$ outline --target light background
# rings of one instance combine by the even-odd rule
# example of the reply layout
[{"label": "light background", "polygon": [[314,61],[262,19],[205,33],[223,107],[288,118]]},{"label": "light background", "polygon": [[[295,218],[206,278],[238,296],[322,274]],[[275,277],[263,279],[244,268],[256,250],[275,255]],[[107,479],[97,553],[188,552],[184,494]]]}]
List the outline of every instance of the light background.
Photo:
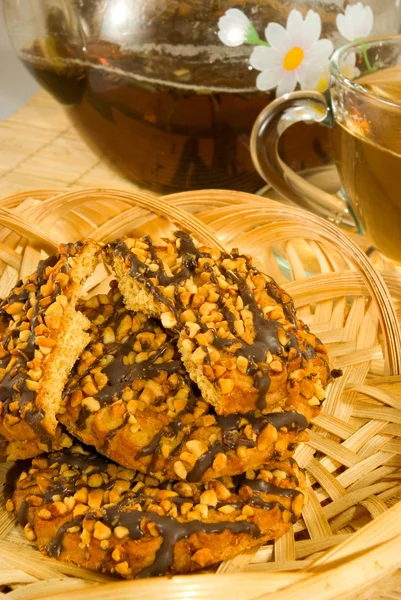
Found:
[{"label": "light background", "polygon": [[36,83],[31,75],[25,69],[18,59],[9,40],[5,25],[3,13],[0,0],[0,120],[4,120],[29,100],[32,95],[39,87]]}]

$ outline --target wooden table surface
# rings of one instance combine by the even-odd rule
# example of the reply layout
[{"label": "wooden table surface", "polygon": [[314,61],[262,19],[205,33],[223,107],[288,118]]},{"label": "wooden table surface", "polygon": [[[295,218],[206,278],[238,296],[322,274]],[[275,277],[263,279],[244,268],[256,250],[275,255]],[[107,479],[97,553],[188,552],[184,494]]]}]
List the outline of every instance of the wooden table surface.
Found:
[{"label": "wooden table surface", "polygon": [[71,124],[61,106],[45,90],[41,90],[34,95],[30,101],[8,119],[0,123],[0,198],[22,190],[42,188],[66,188],[77,189],[87,187],[114,187],[134,189],[143,189],[118,174],[100,160],[83,141],[78,132]]}]

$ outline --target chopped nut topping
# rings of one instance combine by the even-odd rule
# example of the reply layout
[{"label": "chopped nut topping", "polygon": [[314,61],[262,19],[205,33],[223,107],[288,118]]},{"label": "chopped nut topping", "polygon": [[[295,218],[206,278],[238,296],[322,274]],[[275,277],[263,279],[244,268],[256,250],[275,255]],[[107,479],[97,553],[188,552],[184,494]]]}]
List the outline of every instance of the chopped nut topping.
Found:
[{"label": "chopped nut topping", "polygon": [[108,540],[111,536],[112,532],[110,528],[99,521],[96,521],[93,533],[93,537],[98,540]]},{"label": "chopped nut topping", "polygon": [[[252,264],[251,258],[234,250],[230,255],[217,249],[197,245],[189,235],[177,231],[160,245],[149,237],[139,239],[127,238],[111,243],[105,253],[118,275],[127,306],[133,310],[146,310],[160,318],[164,327],[179,331],[179,347],[186,367],[192,378],[199,386],[204,396],[221,415],[258,409],[266,413],[273,408],[285,408],[290,398],[297,407],[300,401],[307,406],[308,418],[314,417],[319,407],[307,402],[312,397],[306,392],[286,384],[291,381],[306,381],[324,387],[330,377],[326,348],[297,318],[291,298],[269,277],[259,272]],[[147,248],[136,248],[146,240]],[[150,264],[157,264],[157,269],[149,268]],[[228,371],[233,371],[233,377],[226,376]]]},{"label": "chopped nut topping", "polygon": [[[174,478],[206,481],[215,476],[237,474],[243,470],[243,461],[253,454],[262,453],[258,459],[263,463],[278,449],[272,446],[277,439],[277,428],[273,423],[268,429],[258,424],[258,419],[252,425],[245,419],[234,420],[235,427],[229,426],[227,432],[225,423],[217,419],[212,407],[205,402],[191,384],[178,354],[174,339],[163,331],[157,321],[148,318],[142,313],[132,313],[127,310],[116,287],[116,282],[112,282],[106,305],[104,294],[101,301],[86,302],[81,311],[92,320],[91,334],[93,338],[74,368],[65,392],[66,410],[58,417],[73,435],[80,436],[111,458],[123,462],[126,466],[156,475],[157,479]],[[280,455],[288,454],[288,444],[296,442],[300,431],[306,426],[306,420],[298,414],[294,420],[284,415],[281,420],[287,427]],[[204,364],[204,368],[209,367],[221,386],[233,387],[229,369],[218,364],[214,367]],[[213,338],[207,333],[197,333],[197,340],[207,345]],[[90,502],[93,507],[106,501],[99,495],[91,496]],[[104,332],[112,329],[114,342],[108,344],[104,342]],[[114,502],[124,490],[111,489],[109,499]],[[275,416],[261,416],[261,424],[275,422]],[[209,354],[210,361],[219,360],[220,353],[213,349]],[[96,487],[96,478],[88,480],[89,487]],[[207,360],[203,344],[197,350]],[[124,373],[124,383],[120,385],[120,373]],[[99,316],[105,316],[100,324],[96,324]],[[234,368],[241,359],[232,360]],[[123,444],[126,452],[120,452]]]},{"label": "chopped nut topping", "polygon": [[[85,330],[89,324],[80,313],[75,312],[74,307],[86,277],[94,270],[97,261],[96,256],[100,249],[94,242],[61,245],[59,253],[39,262],[36,272],[20,281],[0,304],[0,320],[2,327],[2,339],[0,347],[0,377],[2,385],[2,399],[0,403],[0,435],[9,442],[5,453],[13,460],[39,454],[48,449],[51,443],[53,448],[62,448],[66,443],[66,438],[57,427],[56,415],[61,404],[61,389],[66,380],[70,369],[88,340]],[[68,355],[61,359],[66,350],[61,343],[73,333],[74,340],[68,343]],[[27,434],[27,426],[34,434]]]},{"label": "chopped nut topping", "polygon": [[179,461],[174,464],[174,470],[177,476],[181,479],[185,479],[187,476],[187,471],[184,465],[181,461]]},{"label": "chopped nut topping", "polygon": [[[38,537],[38,544],[54,557],[63,556],[64,540],[68,534],[69,555],[73,556],[74,545],[91,553],[97,548],[102,551],[102,569],[129,577],[147,573],[148,567],[155,576],[175,567],[174,544],[183,539],[189,540],[184,549],[192,565],[204,566],[221,560],[220,546],[225,538],[220,536],[240,534],[247,547],[270,539],[272,523],[265,520],[266,511],[279,506],[281,510],[274,512],[278,531],[285,532],[290,523],[300,516],[303,505],[305,479],[294,461],[274,461],[264,469],[253,471],[253,479],[248,478],[248,474],[234,478],[215,479],[207,483],[171,482],[161,489],[156,479],[121,467],[85,450],[78,445],[71,452],[55,453],[19,478],[10,509],[15,510],[23,521],[25,536],[32,542]],[[95,477],[103,482],[101,487],[88,490],[89,481]],[[91,495],[101,495],[106,499],[92,507]],[[233,543],[232,557],[244,548]],[[119,490],[119,496],[113,501],[110,494],[114,490]],[[203,547],[194,552],[194,540]],[[75,472],[75,477],[64,477],[68,472]],[[38,481],[46,482],[42,492]],[[285,474],[284,488],[280,487]],[[77,497],[87,502],[78,502]]]}]

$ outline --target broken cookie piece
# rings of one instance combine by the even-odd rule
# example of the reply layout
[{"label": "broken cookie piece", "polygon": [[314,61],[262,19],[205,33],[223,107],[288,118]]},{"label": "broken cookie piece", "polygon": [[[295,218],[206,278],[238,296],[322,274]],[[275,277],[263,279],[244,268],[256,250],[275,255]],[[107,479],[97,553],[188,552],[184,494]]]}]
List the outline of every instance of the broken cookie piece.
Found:
[{"label": "broken cookie piece", "polygon": [[33,460],[31,468],[21,474],[12,500],[7,503],[8,510],[15,512],[28,540],[35,541],[40,550],[53,557],[87,568],[119,575],[125,578],[145,577],[196,571],[233,557],[242,551],[283,535],[300,516],[304,502],[305,476],[293,460],[275,461],[258,470],[233,478],[215,479],[207,483],[169,482],[160,487],[154,478],[125,469],[77,446],[69,452],[53,454]]},{"label": "broken cookie piece", "polygon": [[330,378],[326,348],[297,317],[291,298],[271,278],[257,270],[252,264],[251,258],[236,251],[228,255],[216,248],[198,247],[189,235],[178,231],[169,238],[154,240],[149,236],[139,239],[127,238],[110,244],[105,251],[106,259],[115,271],[127,307],[160,318],[163,326],[179,333],[178,345],[185,366],[192,380],[197,383],[204,399],[214,406],[218,414],[246,413],[257,410],[268,413],[277,408],[298,410],[301,405],[309,404],[312,413],[318,409],[325,397],[325,387]]},{"label": "broken cookie piece", "polygon": [[0,430],[2,455],[12,460],[31,457],[52,447],[53,440],[56,447],[63,447],[62,434],[57,427],[56,415],[60,408],[62,393],[69,372],[90,338],[86,331],[90,324],[87,318],[75,308],[84,282],[93,272],[97,264],[100,247],[95,243],[90,241],[83,243],[60,245],[59,254],[40,261],[36,272],[19,282],[9,295],[0,305],[0,320],[2,331],[0,346]]}]

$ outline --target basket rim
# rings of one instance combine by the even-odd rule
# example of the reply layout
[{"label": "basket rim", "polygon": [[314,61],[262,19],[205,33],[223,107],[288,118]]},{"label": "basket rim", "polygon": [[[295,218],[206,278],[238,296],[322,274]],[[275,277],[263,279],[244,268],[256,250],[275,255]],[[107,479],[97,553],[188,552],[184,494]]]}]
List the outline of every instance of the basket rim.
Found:
[{"label": "basket rim", "polygon": [[[178,221],[183,228],[193,233],[206,243],[216,243],[217,235],[212,226],[206,225],[194,213],[185,211],[211,198],[228,206],[232,197],[236,206],[235,217],[251,225],[258,217],[273,221],[284,230],[301,231],[307,228],[311,233],[311,239],[321,240],[342,251],[356,287],[359,281],[353,275],[356,270],[363,281],[367,291],[377,306],[390,359],[388,366],[393,376],[387,380],[401,382],[401,333],[394,304],[383,278],[356,244],[334,225],[301,209],[284,206],[273,200],[261,199],[250,194],[220,190],[207,190],[199,192],[186,192],[155,198],[146,193],[100,187],[75,191],[51,190],[32,190],[8,196],[0,202],[0,224],[23,237],[30,218],[46,225],[52,221],[52,212],[57,203],[62,203],[62,213],[94,199],[100,200],[103,196],[113,199],[123,199],[128,207],[120,215],[145,214],[145,210]],[[328,550],[302,572],[281,570],[276,572],[254,570],[241,573],[226,573],[208,574],[181,575],[153,580],[128,582],[118,581],[67,591],[60,594],[41,595],[42,600],[71,600],[82,598],[101,600],[112,593],[120,598],[140,597],[140,590],[156,589],[167,598],[189,597],[202,599],[202,592],[221,586],[221,594],[227,587],[253,590],[260,580],[260,590],[253,595],[243,595],[248,600],[292,600],[294,593],[299,600],[309,600],[311,593],[319,594],[319,581],[336,583],[348,569],[355,569],[356,580],[342,583],[343,598],[352,598],[357,580],[362,590],[365,581],[375,582],[383,571],[376,570],[375,561],[386,564],[385,572],[390,575],[401,566],[401,559],[397,551],[397,536],[401,535],[401,501],[352,534],[351,538]],[[48,227],[31,228],[30,246],[52,252],[56,240]],[[32,205],[24,218],[12,213],[17,198],[19,203],[34,197],[41,201]],[[287,585],[265,594],[266,582],[283,581],[283,576],[288,578]],[[363,387],[351,384],[353,393],[363,393]],[[323,599],[337,598],[332,592],[327,592]],[[117,215],[114,219],[120,228],[121,216]],[[178,595],[170,597],[170,588]]]},{"label": "basket rim", "polygon": [[[207,190],[183,192],[162,196],[158,198],[144,192],[120,189],[99,187],[79,190],[57,191],[55,198],[47,197],[32,211],[34,215],[46,220],[46,216],[61,199],[63,200],[63,212],[70,210],[80,204],[85,204],[105,193],[110,198],[122,200],[132,205],[134,209],[139,208],[179,222],[181,227],[190,232],[193,227],[197,233],[202,232],[202,242],[211,244],[217,243],[220,248],[224,248],[211,228],[203,223],[194,215],[189,213],[174,204],[184,201],[192,201],[199,203],[210,198],[222,201],[234,199],[239,204],[244,203],[248,206],[242,211],[236,211],[237,215],[241,213],[249,217],[268,216],[278,222],[286,221],[309,227],[313,239],[321,239],[346,253],[346,257],[359,272],[370,294],[378,304],[381,323],[385,338],[389,373],[396,375],[401,374],[401,329],[391,296],[382,276],[375,268],[363,251],[340,229],[326,220],[300,208],[285,206],[274,200],[258,198],[251,194],[226,190]],[[0,224],[11,227],[22,235],[33,235],[33,243],[38,244],[37,234],[44,236],[44,248],[53,241],[41,227],[39,232],[36,224],[31,232],[28,219],[12,214],[6,209],[1,210],[3,202],[10,203],[14,195],[10,195],[0,202]],[[17,194],[17,198],[35,197],[35,189]],[[44,190],[42,195],[46,196],[51,190]],[[104,241],[96,236],[90,236],[99,241]]]}]

